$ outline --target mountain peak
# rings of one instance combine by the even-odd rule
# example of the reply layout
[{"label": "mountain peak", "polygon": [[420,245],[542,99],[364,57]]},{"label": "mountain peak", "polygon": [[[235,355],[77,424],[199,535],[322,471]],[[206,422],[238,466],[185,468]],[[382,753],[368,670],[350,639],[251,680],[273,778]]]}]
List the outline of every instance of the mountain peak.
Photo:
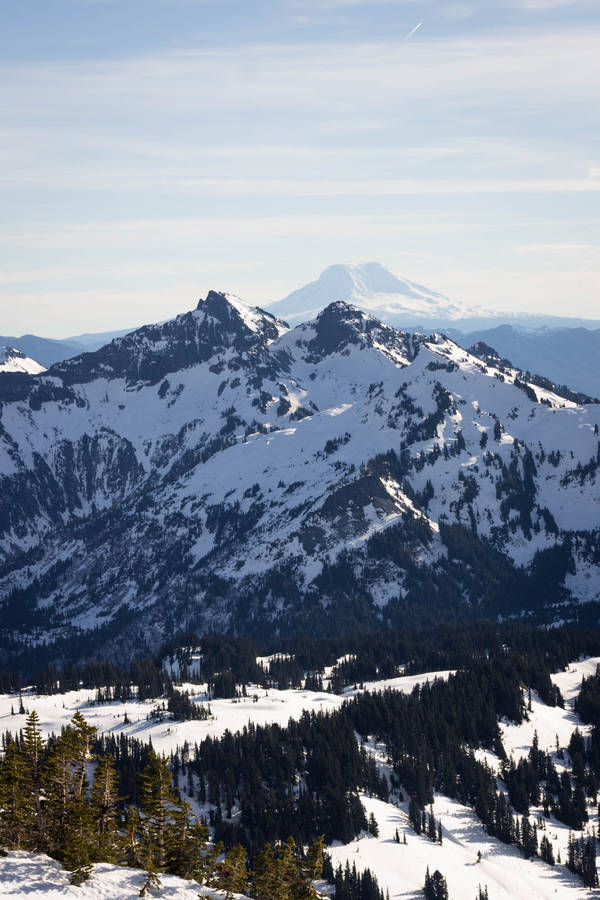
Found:
[{"label": "mountain peak", "polygon": [[259,307],[249,307],[233,294],[211,290],[205,299],[199,301],[196,309],[161,323],[144,326],[121,337],[95,351],[82,354],[52,367],[51,374],[60,376],[68,384],[87,382],[99,377],[108,379],[123,378],[129,383],[156,383],[170,373],[203,363],[226,352],[241,355],[250,350],[266,351],[267,345],[287,330],[287,325]]},{"label": "mountain peak", "polygon": [[406,280],[397,277],[383,265],[375,261],[369,262],[354,262],[333,265],[324,270],[317,281],[327,287],[338,285],[340,290],[344,291],[350,288],[351,296],[360,298],[373,294],[398,294],[419,297],[423,292],[432,293],[427,289]]},{"label": "mountain peak", "polygon": [[[418,352],[417,342],[413,336],[388,326],[352,304],[342,301],[336,301],[327,305],[311,323],[297,327],[290,335],[300,335],[295,344],[306,347],[308,354],[307,359],[314,363],[328,356],[335,354],[348,355],[353,347],[360,350],[369,348],[376,349],[396,365],[405,366]],[[310,339],[304,339],[303,334],[310,334]]]},{"label": "mountain peak", "polygon": [[253,333],[263,333],[267,339],[272,340],[288,329],[286,323],[280,321],[271,313],[267,312],[259,307],[251,307],[233,293],[210,290],[204,300],[200,300],[197,306],[197,311],[208,315],[224,326],[230,323],[237,328],[241,327]]},{"label": "mountain peak", "polygon": [[0,372],[34,374],[39,374],[45,371],[45,367],[29,357],[22,351],[16,348],[3,345],[0,345]]},{"label": "mountain peak", "polygon": [[373,261],[331,265],[325,269],[318,279],[295,291],[283,300],[269,306],[272,312],[294,322],[307,321],[315,317],[318,311],[332,302],[341,301],[347,302],[396,325],[413,325],[422,320],[450,320],[463,315],[465,310],[444,296],[417,283],[397,277],[380,263]]}]

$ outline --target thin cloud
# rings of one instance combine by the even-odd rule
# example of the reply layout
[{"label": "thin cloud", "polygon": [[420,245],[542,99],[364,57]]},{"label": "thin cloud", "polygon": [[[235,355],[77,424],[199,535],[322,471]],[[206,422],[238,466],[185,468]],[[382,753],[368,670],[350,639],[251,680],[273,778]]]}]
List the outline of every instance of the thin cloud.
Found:
[{"label": "thin cloud", "polygon": [[407,40],[413,35],[422,27],[424,23],[420,22],[410,30],[406,36],[405,40]]}]

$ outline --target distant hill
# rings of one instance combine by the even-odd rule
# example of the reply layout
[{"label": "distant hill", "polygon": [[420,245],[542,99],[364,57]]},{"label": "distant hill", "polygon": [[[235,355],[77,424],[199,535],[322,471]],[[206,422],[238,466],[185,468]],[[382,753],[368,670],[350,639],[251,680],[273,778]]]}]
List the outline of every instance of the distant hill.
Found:
[{"label": "distant hill", "polygon": [[0,336],[0,345],[17,349],[46,368],[57,362],[76,356],[85,349],[83,345],[67,341],[50,339],[31,334],[27,334],[19,337],[11,336]]}]

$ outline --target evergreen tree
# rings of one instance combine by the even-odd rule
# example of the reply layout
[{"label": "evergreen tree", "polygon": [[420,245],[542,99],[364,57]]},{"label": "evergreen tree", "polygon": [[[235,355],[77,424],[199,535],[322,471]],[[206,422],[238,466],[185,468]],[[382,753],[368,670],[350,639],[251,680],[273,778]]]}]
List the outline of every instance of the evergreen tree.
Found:
[{"label": "evergreen tree", "polygon": [[44,822],[45,848],[49,854],[59,859],[62,857],[69,806],[75,796],[74,757],[75,758],[72,729],[67,726],[51,748],[42,773],[42,791],[45,799],[44,806]]},{"label": "evergreen tree", "polygon": [[18,748],[15,742],[11,740],[6,749],[5,757],[0,766],[0,833],[3,843],[12,849],[31,849],[35,848],[36,818],[36,808],[31,775],[26,757]]},{"label": "evergreen tree", "polygon": [[85,800],[80,798],[75,798],[69,803],[66,818],[61,853],[63,865],[70,874],[72,884],[79,885],[89,878],[92,868],[90,853],[94,842],[93,823],[91,811]]},{"label": "evergreen tree", "polygon": [[435,870],[431,876],[429,872],[429,868],[427,868],[424,887],[423,889],[426,900],[448,900],[448,890],[446,880],[439,870]]},{"label": "evergreen tree", "polygon": [[220,867],[219,880],[219,886],[220,890],[224,891],[226,900],[232,900],[234,893],[245,893],[248,885],[247,856],[245,849],[238,844],[230,850],[226,855]]},{"label": "evergreen tree", "polygon": [[167,862],[170,849],[170,840],[173,836],[172,824],[172,809],[179,804],[171,786],[171,775],[165,761],[152,752],[148,764],[141,777],[141,806],[143,814],[142,829],[142,839],[144,847],[145,866],[149,860],[158,871],[163,870]]},{"label": "evergreen tree", "polygon": [[254,863],[252,875],[252,896],[261,900],[278,900],[275,894],[276,886],[276,863],[274,851],[272,845],[267,842],[259,854]]},{"label": "evergreen tree", "polygon": [[542,860],[551,865],[555,865],[555,861],[552,844],[545,834],[543,835],[540,843],[540,856]]},{"label": "evergreen tree", "polygon": [[[39,784],[40,780],[42,763],[44,756],[46,744],[41,731],[40,722],[38,714],[34,709],[27,717],[23,733],[22,749],[27,758],[34,788],[36,791],[36,802],[39,798]],[[39,804],[37,801],[36,806],[39,810]]]},{"label": "evergreen tree", "polygon": [[379,836],[379,827],[376,819],[372,811],[368,819],[368,831],[372,836],[377,837]]},{"label": "evergreen tree", "polygon": [[71,719],[71,727],[72,757],[74,781],[74,791],[76,799],[80,799],[84,796],[86,783],[86,767],[91,755],[91,748],[92,740],[96,732],[96,728],[88,723],[78,709]]},{"label": "evergreen tree", "polygon": [[121,841],[118,832],[118,811],[119,800],[117,788],[118,778],[112,757],[104,756],[98,759],[95,770],[89,799],[91,815],[94,827],[94,846],[92,850],[93,860],[113,863],[117,861]]}]

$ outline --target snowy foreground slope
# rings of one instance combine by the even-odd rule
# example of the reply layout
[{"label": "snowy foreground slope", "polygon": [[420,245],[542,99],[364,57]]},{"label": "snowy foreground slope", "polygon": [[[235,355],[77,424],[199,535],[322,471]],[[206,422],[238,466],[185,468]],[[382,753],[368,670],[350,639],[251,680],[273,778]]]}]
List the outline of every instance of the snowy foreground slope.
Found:
[{"label": "snowy foreground slope", "polygon": [[[132,900],[139,897],[144,878],[141,871],[107,864],[95,864],[91,878],[81,886],[73,886],[59,863],[42,854],[13,851],[5,858],[0,858],[0,898],[46,898],[52,900],[59,898],[69,898],[83,900]],[[170,900],[196,900],[200,898],[223,898],[223,893],[212,891],[192,882],[168,875],[162,875],[159,895]],[[243,895],[234,895],[240,900],[244,900]]]},{"label": "snowy foreground slope", "polygon": [[525,383],[521,372],[485,362],[440,335],[411,335],[385,325],[345,303],[331,304],[311,323],[292,329],[260,309],[249,309],[233,296],[211,292],[196,310],[159,326],[148,326],[36,376],[16,375],[0,378],[0,583],[2,644],[5,657],[23,651],[29,643],[71,641],[61,646],[70,655],[101,650],[124,656],[157,646],[176,629],[223,630],[234,622],[238,631],[262,634],[406,624],[407,616],[482,615],[533,615],[540,621],[577,618],[574,602],[599,599],[600,404],[580,405],[546,388]]},{"label": "snowy foreground slope", "polygon": [[[571,898],[575,900],[595,895],[562,865],[550,866],[539,860],[526,860],[518,850],[487,835],[474,811],[445,796],[436,795],[432,811],[444,828],[442,846],[414,833],[409,824],[406,801],[385,803],[362,793],[361,799],[368,814],[373,813],[379,826],[379,837],[364,835],[349,844],[329,847],[333,863],[371,869],[392,900],[419,900],[427,867],[445,873],[451,900],[476,900],[478,886],[487,886],[491,900]],[[145,741],[151,740],[155,748],[167,754],[186,739],[192,744],[208,734],[222,734],[226,727],[235,732],[249,722],[286,722],[288,717],[298,718],[304,709],[335,708],[343,698],[311,691],[271,691],[257,704],[223,700],[210,702],[216,722],[150,723],[143,714],[154,702],[126,705],[132,724],[124,726],[122,703],[88,705],[85,691],[45,697],[24,694],[25,707],[38,710],[45,732],[56,730],[78,709],[103,733],[126,733]],[[141,882],[140,872],[107,865],[95,866],[93,878],[81,888],[70,887],[58,864],[42,856],[14,853],[0,860],[0,897],[34,896],[97,898],[120,900],[136,896]],[[516,759],[527,755],[536,731],[540,748],[550,752],[566,746],[576,725],[585,734],[588,730],[574,714],[571,707],[583,677],[594,673],[600,657],[572,664],[567,671],[551,676],[565,696],[566,709],[545,706],[534,694],[528,720],[519,726],[504,723],[501,734],[506,751]],[[177,900],[195,896],[220,896],[165,875],[160,895]],[[569,829],[551,816],[543,832],[565,860]],[[25,717],[9,714],[19,701],[15,695],[0,697],[0,720],[3,730],[21,728]],[[418,683],[436,677],[434,672],[364,685],[371,690],[387,687],[408,692]],[[382,771],[389,773],[385,749],[363,738]],[[485,754],[493,769],[500,761],[490,753]],[[394,841],[395,830],[406,839],[406,844]],[[590,826],[596,821],[595,810],[591,810]],[[560,758],[553,756],[555,764],[560,767]]]}]

